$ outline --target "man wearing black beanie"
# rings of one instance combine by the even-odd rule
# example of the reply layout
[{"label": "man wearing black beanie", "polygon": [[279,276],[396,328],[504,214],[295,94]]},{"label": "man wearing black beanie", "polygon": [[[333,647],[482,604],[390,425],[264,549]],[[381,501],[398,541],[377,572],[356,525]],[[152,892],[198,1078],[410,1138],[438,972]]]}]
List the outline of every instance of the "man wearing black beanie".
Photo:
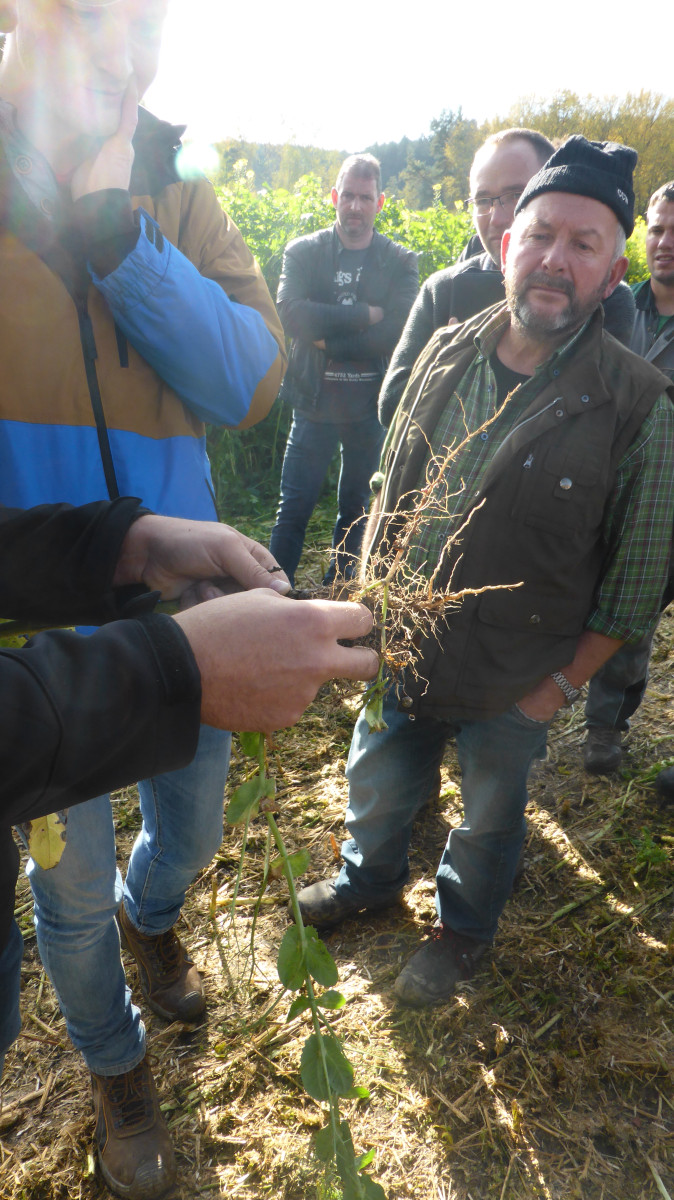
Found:
[{"label": "man wearing black beanie", "polygon": [[343,868],[337,878],[313,884],[299,894],[305,920],[327,927],[364,909],[378,909],[396,901],[409,876],[408,847],[413,820],[428,794],[449,737],[455,737],[462,774],[463,824],[452,830],[436,875],[437,927],[395,980],[394,993],[401,1003],[420,1007],[445,1001],[460,981],[471,977],[493,938],[512,885],[526,827],[527,779],[532,760],[545,756],[547,731],[557,711],[577,698],[580,688],[624,642],[639,639],[656,617],[667,568],[673,509],[674,421],[669,380],[603,332],[601,305],[626,273],[625,239],[634,225],[632,174],[637,155],[631,148],[574,136],[558,150],[524,188],[502,247],[507,303],[463,324],[436,331],[417,362],[388,436],[380,494],[370,525],[369,551],[396,536],[397,524],[377,515],[403,512],[420,488],[437,504],[407,553],[406,571],[426,578],[430,590],[466,591],[461,607],[421,642],[418,669],[385,703],[386,731],[371,734],[363,717],[356,725],[347,768],[350,790]]},{"label": "man wearing black beanie", "polygon": [[[505,295],[501,263],[501,245],[503,233],[512,223],[515,207],[529,179],[543,167],[554,150],[552,143],[537,131],[524,128],[511,128],[492,134],[477,151],[470,170],[471,195],[464,203],[472,212],[476,233],[469,246],[476,242],[479,248],[463,253],[455,264],[429,276],[422,284],[388,368],[379,395],[378,412],[381,423],[389,427],[415,363],[436,329],[467,320],[503,300]],[[603,301],[605,328],[626,345],[630,344],[635,308],[634,299],[628,284],[622,283]]]}]

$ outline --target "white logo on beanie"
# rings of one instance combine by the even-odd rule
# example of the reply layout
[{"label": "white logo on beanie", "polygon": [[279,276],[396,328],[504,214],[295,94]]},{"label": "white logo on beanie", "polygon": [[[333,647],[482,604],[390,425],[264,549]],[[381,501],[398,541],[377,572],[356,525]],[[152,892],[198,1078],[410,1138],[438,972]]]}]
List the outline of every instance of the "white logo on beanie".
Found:
[{"label": "white logo on beanie", "polygon": [[626,194],[618,187],[617,192],[618,197],[626,204],[628,204],[628,198]]}]

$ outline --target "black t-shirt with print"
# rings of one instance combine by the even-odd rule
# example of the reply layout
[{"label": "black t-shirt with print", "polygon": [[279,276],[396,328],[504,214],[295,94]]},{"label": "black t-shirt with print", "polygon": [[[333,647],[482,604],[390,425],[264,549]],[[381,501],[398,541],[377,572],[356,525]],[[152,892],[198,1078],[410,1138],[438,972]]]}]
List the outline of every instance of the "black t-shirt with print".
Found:
[{"label": "black t-shirt with print", "polygon": [[[338,360],[328,359],[316,417],[325,421],[352,421],[362,419],[370,414],[375,404],[382,378],[377,360]],[[333,285],[333,298],[334,303],[354,305],[358,300],[358,284],[369,248],[352,250],[342,248],[338,258]]]}]

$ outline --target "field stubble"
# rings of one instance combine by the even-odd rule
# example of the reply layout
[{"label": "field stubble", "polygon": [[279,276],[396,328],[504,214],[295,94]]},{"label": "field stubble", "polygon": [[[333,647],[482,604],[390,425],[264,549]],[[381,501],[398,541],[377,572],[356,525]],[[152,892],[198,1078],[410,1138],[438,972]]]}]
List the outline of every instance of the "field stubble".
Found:
[{"label": "field stubble", "polygon": [[[460,820],[458,770],[452,745],[443,764],[441,790],[419,817],[412,847],[410,884],[400,905],[376,917],[349,921],[327,938],[348,1003],[335,1020],[359,1082],[371,1087],[370,1101],[346,1103],[357,1151],[377,1147],[373,1174],[393,1200],[647,1200],[674,1198],[674,809],[659,808],[651,784],[655,767],[674,755],[673,614],[667,614],[658,635],[647,701],[633,723],[624,773],[617,779],[589,778],[579,766],[584,723],[580,707],[561,719],[552,733],[548,758],[532,774],[525,873],[504,915],[498,941],[485,969],[450,1002],[430,1011],[407,1011],[393,1005],[390,990],[398,970],[434,918],[433,875],[449,827]],[[289,996],[280,997],[275,955],[288,920],[284,882],[273,883],[261,904],[251,959],[249,934],[267,836],[259,821],[250,827],[240,900],[234,922],[227,911],[240,854],[240,830],[227,830],[220,854],[189,892],[181,932],[204,971],[209,1004],[208,1022],[196,1030],[165,1024],[142,1005],[163,1104],[177,1147],[180,1172],[176,1200],[218,1196],[254,1200],[333,1200],[310,1150],[312,1132],[322,1124],[320,1108],[303,1093],[298,1071],[307,1018],[286,1025]],[[7,1059],[0,1124],[0,1197],[4,1200],[97,1200],[107,1195],[91,1159],[90,1091],[86,1070],[70,1046],[53,993],[43,977],[30,932],[29,890],[23,881],[17,907],[28,938],[24,972],[24,1033]],[[272,767],[277,776],[280,826],[289,849],[308,846],[313,857],[307,881],[336,871],[346,794],[343,772],[356,706],[354,698],[327,687],[295,728],[276,735]],[[120,864],[124,861],[139,819],[132,789],[117,804]],[[235,752],[231,785],[247,767]]]}]

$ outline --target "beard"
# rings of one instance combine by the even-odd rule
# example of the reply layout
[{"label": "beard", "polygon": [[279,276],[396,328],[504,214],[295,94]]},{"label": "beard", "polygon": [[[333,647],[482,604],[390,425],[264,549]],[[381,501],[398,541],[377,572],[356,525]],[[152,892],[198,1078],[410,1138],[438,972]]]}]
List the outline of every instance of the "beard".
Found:
[{"label": "beard", "polygon": [[[570,280],[552,278],[544,272],[534,271],[517,285],[507,275],[505,281],[506,298],[513,319],[526,333],[542,339],[552,338],[557,342],[560,337],[579,329],[601,303],[611,272],[610,267],[602,282],[585,302],[581,303],[578,299],[574,285]],[[528,298],[528,292],[534,287],[544,287],[550,290],[560,290],[568,299],[568,306],[556,312],[546,313],[534,308]]]},{"label": "beard", "polygon": [[670,288],[674,286],[674,271],[661,271],[653,270],[651,273],[652,278],[658,283],[667,288]]}]

